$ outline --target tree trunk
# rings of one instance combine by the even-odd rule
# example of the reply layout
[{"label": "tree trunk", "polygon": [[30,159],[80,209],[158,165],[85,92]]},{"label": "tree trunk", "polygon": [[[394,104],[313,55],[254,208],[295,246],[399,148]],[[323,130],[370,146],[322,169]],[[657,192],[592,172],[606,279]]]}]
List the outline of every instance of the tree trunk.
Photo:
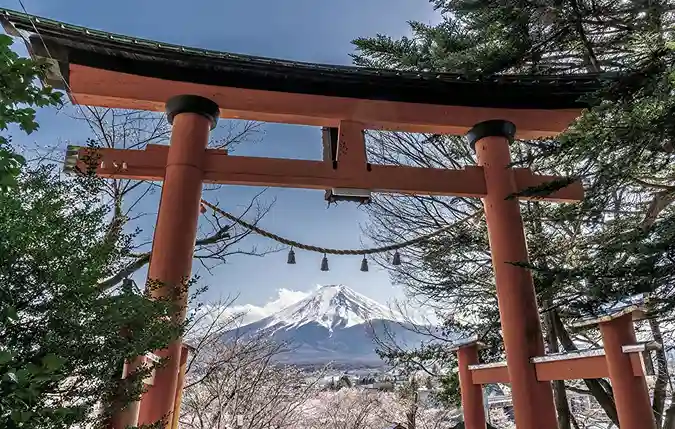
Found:
[{"label": "tree trunk", "polygon": [[[610,420],[618,427],[618,416],[612,393],[603,387],[602,379],[584,379],[584,382],[592,395],[598,402],[603,409]],[[563,324],[556,310],[551,310],[552,317],[555,322],[556,329],[556,333],[562,345],[566,351],[574,351],[578,350],[572,339]]]},{"label": "tree trunk", "polygon": [[419,400],[417,388],[418,388],[417,383],[412,383],[413,394],[412,395],[413,401],[410,408],[406,414],[407,420],[407,429],[416,429],[416,418],[418,410],[418,402]]},{"label": "tree trunk", "polygon": [[[656,351],[656,372],[657,376],[654,388],[653,402],[652,407],[657,426],[660,427],[663,421],[663,414],[665,405],[666,393],[666,389],[668,378],[668,372],[666,355],[664,347],[662,347]],[[649,318],[649,325],[651,329],[654,340],[663,346],[663,337],[658,319],[653,318]]]},{"label": "tree trunk", "polygon": [[665,420],[662,429],[675,429],[675,391],[671,396],[671,404],[666,411],[665,416]]},{"label": "tree trunk", "polygon": [[[557,380],[553,382],[555,405],[557,413],[558,429],[571,429],[570,411],[566,393],[565,382],[562,380]],[[544,322],[546,330],[546,339],[548,347],[548,352],[554,354],[559,352],[558,340],[557,338],[553,311],[549,311],[544,319]],[[551,308],[552,306],[550,302],[544,302],[545,308]]]}]

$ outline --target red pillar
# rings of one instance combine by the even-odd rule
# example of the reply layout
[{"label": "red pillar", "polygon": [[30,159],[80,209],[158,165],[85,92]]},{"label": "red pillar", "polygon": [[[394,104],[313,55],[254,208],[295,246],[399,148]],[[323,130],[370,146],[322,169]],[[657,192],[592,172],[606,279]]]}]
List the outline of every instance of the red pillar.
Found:
[{"label": "red pillar", "polygon": [[473,384],[471,371],[469,369],[469,365],[479,364],[478,353],[478,344],[474,343],[458,348],[457,353],[459,368],[459,376],[461,396],[461,401],[465,425],[465,429],[486,429],[486,422],[482,386],[477,384]]},{"label": "red pillar", "polygon": [[627,314],[600,324],[607,365],[617,411],[619,422],[621,429],[655,429],[656,425],[653,415],[649,394],[644,376],[635,376],[631,362],[630,356],[622,351],[622,346],[636,344],[636,338],[632,318],[632,314]]},{"label": "red pillar", "polygon": [[505,199],[517,191],[513,170],[509,169],[510,159],[509,144],[515,134],[515,127],[510,121],[492,120],[477,124],[467,135],[471,145],[475,146],[478,163],[484,170],[487,194],[483,201],[487,224],[503,335],[512,393],[516,426],[520,429],[557,428],[556,414],[550,382],[539,382],[536,377],[535,366],[531,363],[530,358],[543,355],[545,351],[533,282],[530,271],[509,263],[529,261],[518,198]]},{"label": "red pillar", "polygon": [[[211,128],[215,126],[219,111],[218,106],[210,100],[197,96],[176,96],[168,101],[166,107],[168,120],[173,126],[153,243],[148,279],[161,282],[162,287],[152,291],[152,296],[156,298],[170,298],[180,306],[180,310],[173,316],[180,322],[184,319],[187,294],[178,292],[190,276],[196,237],[203,177],[203,162]],[[154,383],[142,398],[138,424],[150,424],[164,418],[168,419],[164,427],[170,428],[179,373],[182,341],[178,339],[165,349],[156,352],[160,357],[169,359],[168,364],[156,371]]]},{"label": "red pillar", "polygon": [[187,370],[187,363],[189,352],[189,348],[184,343],[181,350],[181,355],[179,373],[177,385],[174,400],[174,406],[172,420],[172,428],[177,429],[179,424],[180,409],[181,407],[186,370]]},{"label": "red pillar", "polygon": [[[107,427],[110,429],[124,429],[130,426],[137,426],[140,403],[138,400],[130,403],[123,409],[117,411],[111,418]],[[141,366],[144,361],[144,357],[138,357],[124,364],[122,379],[127,378],[129,374],[133,372]]]}]

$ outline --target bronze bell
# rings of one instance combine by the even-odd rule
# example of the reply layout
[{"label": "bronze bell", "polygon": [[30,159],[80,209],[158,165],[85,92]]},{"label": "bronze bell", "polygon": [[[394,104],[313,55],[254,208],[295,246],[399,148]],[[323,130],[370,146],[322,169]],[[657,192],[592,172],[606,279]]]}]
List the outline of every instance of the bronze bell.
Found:
[{"label": "bronze bell", "polygon": [[321,271],[329,271],[329,269],[327,257],[325,253],[321,263]]},{"label": "bronze bell", "polygon": [[124,278],[122,281],[121,289],[123,293],[130,294],[134,293],[133,292],[133,280],[132,280],[128,278]]},{"label": "bronze bell", "polygon": [[364,255],[361,265],[360,271],[364,272],[368,272],[369,271],[368,262],[365,256],[366,255]]},{"label": "bronze bell", "polygon": [[398,250],[396,250],[393,256],[392,265],[396,266],[400,266],[401,264],[401,259]]},{"label": "bronze bell", "polygon": [[289,251],[287,260],[287,264],[296,264],[296,260],[294,251],[292,247],[291,248]]}]

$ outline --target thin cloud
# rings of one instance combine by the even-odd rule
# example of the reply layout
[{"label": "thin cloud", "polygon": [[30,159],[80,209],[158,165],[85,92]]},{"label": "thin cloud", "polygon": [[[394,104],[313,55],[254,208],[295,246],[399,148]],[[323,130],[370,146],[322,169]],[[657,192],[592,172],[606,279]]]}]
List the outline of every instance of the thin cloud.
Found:
[{"label": "thin cloud", "polygon": [[248,324],[260,320],[277,312],[288,306],[297,303],[311,294],[311,292],[298,291],[284,288],[276,290],[276,297],[271,301],[261,306],[257,306],[252,304],[236,305],[229,308],[226,313],[230,315],[241,314],[241,324]]}]

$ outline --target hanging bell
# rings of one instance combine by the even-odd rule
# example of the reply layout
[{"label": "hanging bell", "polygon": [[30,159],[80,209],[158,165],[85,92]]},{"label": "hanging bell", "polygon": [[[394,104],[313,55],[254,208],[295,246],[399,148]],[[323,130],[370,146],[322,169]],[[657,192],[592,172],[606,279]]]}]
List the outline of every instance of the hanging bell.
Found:
[{"label": "hanging bell", "polygon": [[369,272],[368,261],[364,255],[361,265],[360,271],[365,272]]},{"label": "hanging bell", "polygon": [[128,294],[132,294],[133,292],[133,281],[128,278],[124,278],[122,282],[121,289],[123,293]]},{"label": "hanging bell", "polygon": [[329,271],[329,269],[327,257],[325,253],[321,263],[321,271]]},{"label": "hanging bell", "polygon": [[289,251],[287,260],[287,264],[296,264],[296,260],[294,251],[292,247],[291,247]]},{"label": "hanging bell", "polygon": [[400,266],[401,264],[401,259],[398,250],[396,250],[393,256],[392,265],[396,266]]}]

